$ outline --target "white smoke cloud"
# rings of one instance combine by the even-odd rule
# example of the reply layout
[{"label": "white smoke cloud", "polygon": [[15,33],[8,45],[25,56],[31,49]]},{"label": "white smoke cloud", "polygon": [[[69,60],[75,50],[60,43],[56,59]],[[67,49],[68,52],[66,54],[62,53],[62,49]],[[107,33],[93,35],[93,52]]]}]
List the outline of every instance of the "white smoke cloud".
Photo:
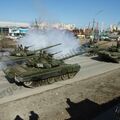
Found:
[{"label": "white smoke cloud", "polygon": [[9,52],[0,52],[0,70],[6,69],[7,66],[5,62],[4,63],[5,57],[9,55]]},{"label": "white smoke cloud", "polygon": [[51,52],[54,53],[59,51],[63,51],[56,56],[60,55],[59,56],[71,53],[72,50],[74,50],[80,46],[79,40],[78,40],[74,37],[73,33],[70,32],[66,30],[60,30],[52,28],[47,28],[49,29],[40,30],[36,29],[32,29],[28,32],[26,36],[20,40],[19,39],[19,44],[22,44],[24,46],[33,46],[29,48],[32,50],[34,50],[44,48],[48,46],[53,45],[60,43],[62,44],[59,46],[54,47],[50,49],[48,49],[49,51],[47,52]]},{"label": "white smoke cloud", "polygon": [[6,69],[7,65],[3,62],[0,62],[0,70]]}]

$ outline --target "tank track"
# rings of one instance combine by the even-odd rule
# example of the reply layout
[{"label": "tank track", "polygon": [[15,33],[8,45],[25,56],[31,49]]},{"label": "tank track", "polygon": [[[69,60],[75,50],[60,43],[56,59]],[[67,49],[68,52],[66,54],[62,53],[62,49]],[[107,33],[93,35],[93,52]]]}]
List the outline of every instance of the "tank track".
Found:
[{"label": "tank track", "polygon": [[37,87],[45,85],[47,85],[51,84],[55,82],[62,81],[69,79],[71,79],[75,76],[77,72],[73,72],[71,73],[66,74],[59,76],[53,77],[42,80],[39,81],[39,80],[35,82],[34,81],[26,82],[22,83],[26,86],[31,87]]}]

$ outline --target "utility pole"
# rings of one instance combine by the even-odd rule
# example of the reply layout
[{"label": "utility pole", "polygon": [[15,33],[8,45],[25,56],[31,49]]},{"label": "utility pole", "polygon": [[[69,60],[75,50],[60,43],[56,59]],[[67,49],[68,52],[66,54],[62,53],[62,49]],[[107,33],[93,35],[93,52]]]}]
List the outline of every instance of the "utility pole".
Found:
[{"label": "utility pole", "polygon": [[37,19],[35,19],[35,26],[33,26],[37,29],[39,29],[39,27]]}]

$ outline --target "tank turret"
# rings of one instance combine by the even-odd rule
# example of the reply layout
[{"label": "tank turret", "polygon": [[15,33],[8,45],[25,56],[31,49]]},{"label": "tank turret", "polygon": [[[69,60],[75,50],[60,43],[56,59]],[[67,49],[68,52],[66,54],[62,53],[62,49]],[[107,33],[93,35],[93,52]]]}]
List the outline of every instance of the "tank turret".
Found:
[{"label": "tank turret", "polygon": [[120,62],[120,47],[118,42],[117,40],[117,45],[116,46],[112,46],[105,50],[101,50],[98,52],[98,56],[103,60],[105,61],[109,61],[113,62],[118,63]]},{"label": "tank turret", "polygon": [[13,63],[11,64],[17,63],[21,64],[25,59],[33,56],[37,54],[42,54],[42,56],[45,51],[46,50],[50,48],[55,47],[61,45],[61,43],[60,43],[58,44],[57,44],[45,47],[45,48],[40,49],[31,51],[31,50],[28,49],[33,46],[27,46],[23,47],[22,45],[18,45],[17,48],[13,49],[15,50],[11,52],[6,61],[10,61]]},{"label": "tank turret", "polygon": [[62,44],[63,43],[60,43],[53,45],[45,47],[46,48],[39,49],[35,51],[40,51],[44,50],[45,51],[47,49],[58,46]]},{"label": "tank turret", "polygon": [[11,51],[11,56],[22,57],[34,55],[35,53],[39,51],[43,51],[50,48],[60,45],[62,44],[60,43],[58,44],[52,45],[44,48],[32,51],[28,50],[30,47],[33,47],[31,46],[27,46],[23,47],[22,45],[18,45],[18,46],[12,53]]}]

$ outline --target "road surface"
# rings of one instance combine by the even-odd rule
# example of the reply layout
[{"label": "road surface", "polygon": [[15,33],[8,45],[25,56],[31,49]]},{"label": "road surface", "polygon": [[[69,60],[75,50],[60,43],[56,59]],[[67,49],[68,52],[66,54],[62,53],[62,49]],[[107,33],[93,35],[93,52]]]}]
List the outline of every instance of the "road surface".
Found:
[{"label": "road surface", "polygon": [[71,58],[65,61],[67,63],[79,63],[77,64],[81,65],[81,69],[73,79],[71,79],[64,81],[57,82],[50,85],[42,86],[34,88],[26,88],[22,86],[17,86],[17,85],[13,83],[14,84],[9,83],[7,79],[6,79],[4,74],[1,70],[0,73],[0,104],[1,104],[18,99],[33,95],[39,93],[41,93],[48,90],[53,89],[69,84],[92,77],[98,75],[115,69],[120,68],[120,64],[112,63],[107,63],[102,61],[98,61],[93,59],[90,58],[92,57],[80,56],[76,56],[78,57]]}]

